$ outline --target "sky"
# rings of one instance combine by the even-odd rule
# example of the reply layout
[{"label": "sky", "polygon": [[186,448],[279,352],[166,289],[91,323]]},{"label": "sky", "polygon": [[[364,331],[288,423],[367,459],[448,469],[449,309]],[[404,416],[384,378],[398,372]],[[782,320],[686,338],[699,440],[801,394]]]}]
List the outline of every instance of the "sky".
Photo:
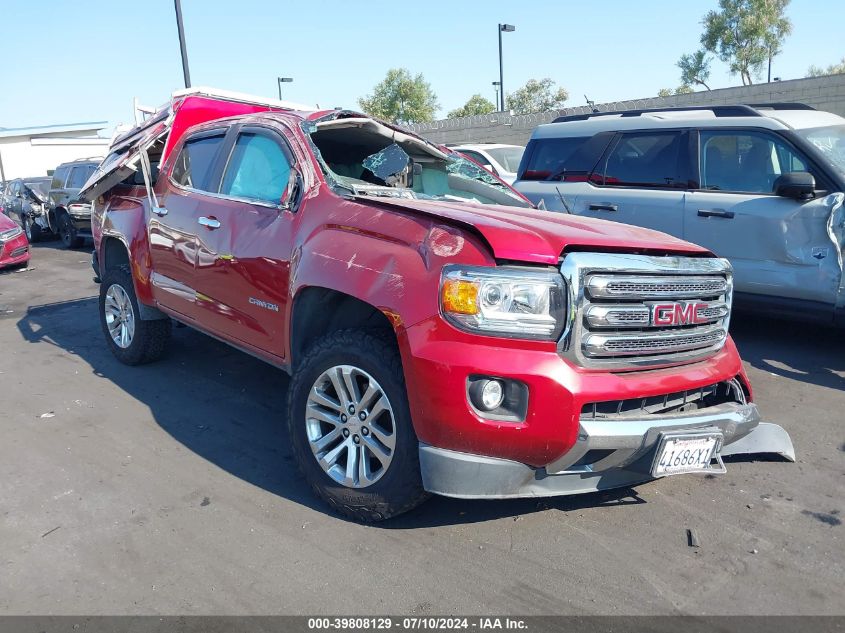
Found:
[{"label": "sky", "polygon": [[[679,86],[678,57],[699,47],[702,15],[717,5],[716,0],[606,0],[602,2],[486,0],[482,2],[430,0],[426,2],[303,0],[181,0],[192,83],[271,97],[277,96],[277,76],[293,77],[293,83],[283,84],[283,97],[300,103],[357,108],[357,99],[371,92],[390,67],[406,67],[414,74],[422,73],[438,96],[441,117],[477,93],[494,100],[492,81],[498,80],[497,23],[515,24],[517,31],[503,34],[505,86],[508,93],[532,78],[550,77],[571,94],[567,106],[585,105],[584,94],[596,103],[654,96],[661,89]],[[0,61],[4,86],[0,93],[0,128],[106,120],[111,125],[131,121],[133,96],[146,106],[166,103],[171,92],[184,87],[173,0],[0,0]],[[794,27],[774,65],[773,76],[789,79],[804,77],[809,65],[827,66],[845,57],[841,26],[845,23],[845,3],[841,0],[793,0],[787,10]],[[717,59],[712,64],[711,88],[726,87],[742,83]]]}]

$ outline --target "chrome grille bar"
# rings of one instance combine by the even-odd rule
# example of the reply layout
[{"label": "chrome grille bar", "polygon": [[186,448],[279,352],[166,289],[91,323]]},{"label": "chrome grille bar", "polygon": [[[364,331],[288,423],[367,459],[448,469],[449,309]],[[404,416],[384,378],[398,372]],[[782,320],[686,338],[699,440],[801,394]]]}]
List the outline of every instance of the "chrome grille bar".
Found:
[{"label": "chrome grille bar", "polygon": [[587,280],[587,290],[591,298],[626,299],[661,299],[665,298],[680,299],[714,297],[724,293],[727,285],[726,279],[722,277],[694,277],[687,279],[676,276],[646,277],[623,277],[607,275],[590,275]]},{"label": "chrome grille bar", "polygon": [[657,333],[595,334],[587,334],[583,340],[583,346],[586,353],[593,357],[609,357],[654,354],[695,350],[723,343],[727,336],[727,332],[719,326],[707,328],[695,328],[688,330],[670,330]]},{"label": "chrome grille bar", "polygon": [[[600,328],[640,328],[649,326],[651,322],[651,310],[648,305],[640,304],[591,304],[585,311],[586,322],[591,329]],[[706,302],[704,307],[699,307],[696,311],[698,319],[705,322],[714,322],[726,316],[729,312],[729,308],[723,301]]]}]

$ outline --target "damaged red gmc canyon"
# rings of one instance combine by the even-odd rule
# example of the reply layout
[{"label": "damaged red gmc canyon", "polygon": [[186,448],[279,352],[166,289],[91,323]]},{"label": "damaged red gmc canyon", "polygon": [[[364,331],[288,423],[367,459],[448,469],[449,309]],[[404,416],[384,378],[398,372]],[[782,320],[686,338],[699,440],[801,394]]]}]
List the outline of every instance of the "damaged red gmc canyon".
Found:
[{"label": "damaged red gmc canyon", "polygon": [[574,494],[630,485],[679,473],[724,472],[723,455],[768,451],[795,458],[789,436],[778,426],[761,423],[739,355],[728,333],[732,288],[731,266],[704,249],[660,233],[631,226],[535,209],[509,186],[458,153],[366,115],[348,111],[308,111],[289,104],[203,89],[178,93],[154,115],[116,141],[82,194],[94,202],[94,266],[101,288],[99,307],[105,340],[117,358],[128,365],[153,361],[164,352],[175,319],[290,372],[287,425],[294,456],[312,489],[340,513],[365,521],[386,519],[415,507],[430,493],[466,498],[500,498]]}]

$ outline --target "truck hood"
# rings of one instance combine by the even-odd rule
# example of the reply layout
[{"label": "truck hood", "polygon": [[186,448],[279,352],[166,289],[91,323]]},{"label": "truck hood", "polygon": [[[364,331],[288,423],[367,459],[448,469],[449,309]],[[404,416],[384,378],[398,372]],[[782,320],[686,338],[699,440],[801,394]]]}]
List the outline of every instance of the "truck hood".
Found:
[{"label": "truck hood", "polygon": [[584,247],[610,251],[622,251],[701,255],[710,254],[706,249],[657,231],[605,220],[576,216],[537,209],[414,199],[356,196],[357,201],[413,213],[420,213],[452,222],[479,233],[490,246],[497,259],[556,265],[564,249],[577,247],[582,251]]}]

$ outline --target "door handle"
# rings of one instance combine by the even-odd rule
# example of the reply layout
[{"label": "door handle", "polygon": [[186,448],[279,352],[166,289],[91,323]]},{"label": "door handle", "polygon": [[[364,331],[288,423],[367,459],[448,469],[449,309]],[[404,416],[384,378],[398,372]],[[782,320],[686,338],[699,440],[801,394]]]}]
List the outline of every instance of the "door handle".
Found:
[{"label": "door handle", "polygon": [[734,211],[730,211],[723,209],[698,209],[698,216],[703,217],[718,217],[728,219],[733,219],[735,215]]},{"label": "door handle", "polygon": [[604,203],[595,204],[591,203],[588,207],[589,210],[594,211],[605,211],[614,212],[618,211],[618,206],[614,204],[610,204]]},{"label": "door handle", "polygon": [[216,218],[212,217],[205,217],[203,216],[198,219],[199,224],[206,227],[210,229],[216,229],[220,228],[221,224]]}]

